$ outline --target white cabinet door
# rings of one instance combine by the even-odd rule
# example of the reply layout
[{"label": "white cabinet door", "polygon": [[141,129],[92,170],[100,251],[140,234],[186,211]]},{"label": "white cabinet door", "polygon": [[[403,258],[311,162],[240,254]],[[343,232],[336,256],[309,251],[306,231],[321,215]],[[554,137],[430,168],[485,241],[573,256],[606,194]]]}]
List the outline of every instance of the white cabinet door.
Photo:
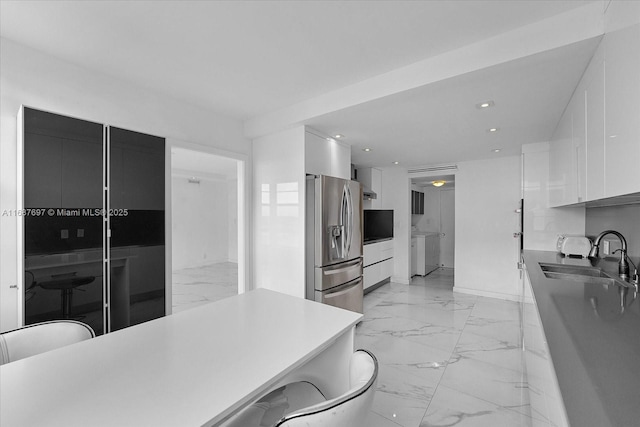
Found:
[{"label": "white cabinet door", "polygon": [[576,187],[576,175],[574,171],[573,163],[575,158],[572,140],[572,115],[568,105],[565,110],[552,137],[550,144],[549,185],[549,200],[550,206],[561,206],[577,202]]},{"label": "white cabinet door", "polygon": [[426,253],[425,267],[426,273],[428,273],[438,268],[440,263],[439,260],[439,251],[440,237],[437,233],[426,237],[425,247]]},{"label": "white cabinet door", "polygon": [[415,238],[416,240],[416,274],[423,276],[427,274],[426,267],[426,237],[421,235]]},{"label": "white cabinet door", "polygon": [[309,132],[305,132],[305,152],[304,156],[305,166],[305,174],[324,175],[332,176],[331,157],[329,143],[327,140]]},{"label": "white cabinet door", "polygon": [[336,140],[323,138],[308,131],[305,134],[305,173],[309,174],[333,176],[344,179],[350,179],[351,175],[351,154],[349,146]]},{"label": "white cabinet door", "polygon": [[569,105],[572,116],[572,140],[574,161],[572,163],[576,177],[575,188],[575,198],[574,202],[584,202],[586,199],[586,113],[585,89],[581,83],[577,89]]},{"label": "white cabinet door", "polygon": [[604,150],[605,185],[604,194],[606,198],[640,191],[640,180],[637,175],[638,167],[640,163],[640,23],[632,26],[606,35],[604,40],[605,46],[605,127]]},{"label": "white cabinet door", "polygon": [[331,175],[340,178],[347,179],[351,179],[351,154],[350,147],[336,141],[330,144],[331,156]]},{"label": "white cabinet door", "polygon": [[418,252],[417,245],[417,238],[412,238],[411,241],[411,274],[412,276],[417,274],[417,260],[418,262],[417,253]]},{"label": "white cabinet door", "polygon": [[586,105],[586,168],[587,172],[586,201],[595,200],[604,197],[604,98],[605,94],[604,77],[604,46],[602,43],[597,50],[588,67],[583,78],[585,87]]}]

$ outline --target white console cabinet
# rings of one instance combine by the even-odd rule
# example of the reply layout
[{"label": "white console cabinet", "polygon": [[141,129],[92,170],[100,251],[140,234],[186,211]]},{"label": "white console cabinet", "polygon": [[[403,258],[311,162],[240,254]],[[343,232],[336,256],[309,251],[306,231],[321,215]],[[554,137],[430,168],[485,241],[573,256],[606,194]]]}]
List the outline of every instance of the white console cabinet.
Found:
[{"label": "white console cabinet", "polygon": [[393,239],[364,245],[364,267],[363,271],[364,281],[364,290],[382,282],[388,281],[393,274]]}]

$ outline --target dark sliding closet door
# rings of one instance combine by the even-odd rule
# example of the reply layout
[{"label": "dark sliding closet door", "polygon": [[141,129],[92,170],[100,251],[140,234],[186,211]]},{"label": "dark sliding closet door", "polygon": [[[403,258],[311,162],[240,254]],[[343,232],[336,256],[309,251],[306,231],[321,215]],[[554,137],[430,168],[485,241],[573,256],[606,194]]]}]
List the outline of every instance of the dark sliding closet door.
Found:
[{"label": "dark sliding closet door", "polygon": [[165,142],[163,138],[117,128],[109,127],[109,223],[111,234],[109,245],[111,270],[110,284],[111,318],[111,331],[163,316],[165,312],[165,176]]},{"label": "dark sliding closet door", "polygon": [[75,319],[88,323],[98,335],[104,333],[104,264],[103,247],[104,225],[103,214],[104,174],[103,125],[41,111],[25,108],[23,112],[23,140],[24,252],[24,309],[25,325],[53,319]]},{"label": "dark sliding closet door", "polygon": [[24,107],[22,149],[23,156],[24,236],[24,314],[25,324],[58,319],[75,319],[89,324],[98,335],[160,317],[165,314],[165,140],[158,137],[36,110]]}]

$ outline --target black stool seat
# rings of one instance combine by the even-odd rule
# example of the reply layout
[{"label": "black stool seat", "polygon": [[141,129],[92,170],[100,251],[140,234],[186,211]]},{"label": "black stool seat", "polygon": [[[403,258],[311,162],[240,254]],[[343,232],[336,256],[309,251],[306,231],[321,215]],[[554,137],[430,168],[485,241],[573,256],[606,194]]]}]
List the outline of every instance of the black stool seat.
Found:
[{"label": "black stool seat", "polygon": [[84,277],[76,277],[64,279],[58,279],[45,282],[39,283],[38,284],[41,288],[49,290],[66,290],[70,289],[91,283],[95,280],[95,276],[88,276]]},{"label": "black stool seat", "polygon": [[77,277],[74,272],[73,275],[63,278],[57,278],[50,281],[38,283],[41,288],[48,290],[61,290],[61,296],[62,316],[65,320],[69,318],[71,313],[73,290],[74,288],[88,284],[95,280],[95,276],[83,276]]}]

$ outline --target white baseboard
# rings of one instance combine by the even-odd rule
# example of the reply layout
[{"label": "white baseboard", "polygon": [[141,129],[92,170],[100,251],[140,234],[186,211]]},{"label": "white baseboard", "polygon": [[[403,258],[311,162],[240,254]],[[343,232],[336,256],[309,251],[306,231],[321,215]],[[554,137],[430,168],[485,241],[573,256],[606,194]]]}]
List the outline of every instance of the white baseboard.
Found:
[{"label": "white baseboard", "polygon": [[516,295],[508,294],[486,291],[468,288],[463,288],[459,286],[454,286],[452,291],[460,293],[468,294],[485,297],[493,298],[510,301],[521,302],[521,295]]},{"label": "white baseboard", "polygon": [[395,276],[391,276],[390,280],[395,283],[408,285],[410,282],[410,280],[406,278]]}]

